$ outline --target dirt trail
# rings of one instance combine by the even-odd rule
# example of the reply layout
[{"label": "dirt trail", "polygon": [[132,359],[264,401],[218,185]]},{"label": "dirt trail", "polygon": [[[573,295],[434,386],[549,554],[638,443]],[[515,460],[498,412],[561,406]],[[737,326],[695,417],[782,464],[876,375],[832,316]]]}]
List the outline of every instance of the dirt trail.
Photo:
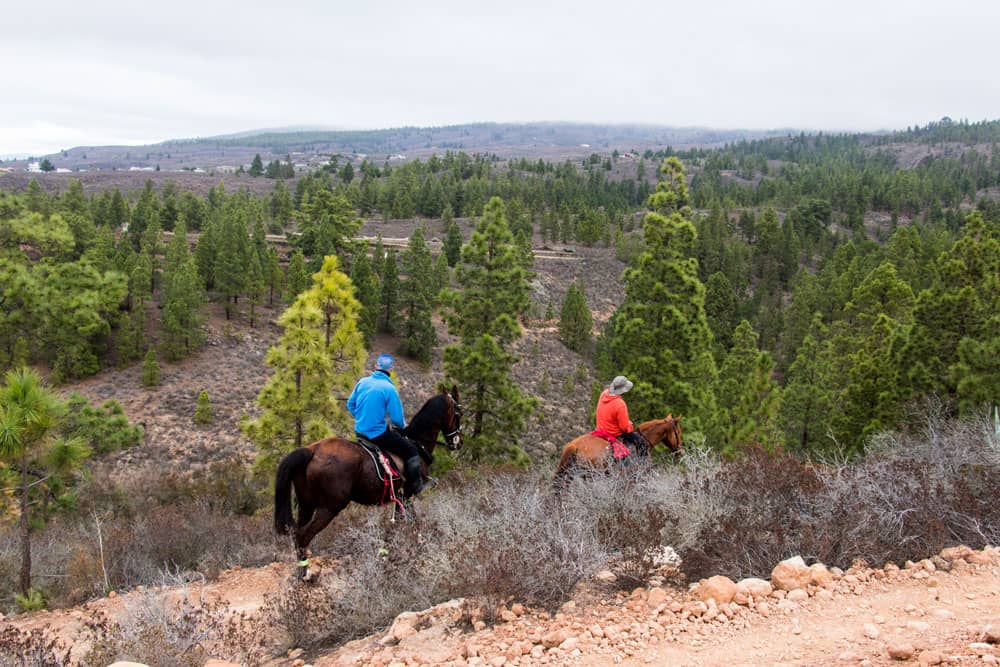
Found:
[{"label": "dirt trail", "polygon": [[[919,564],[911,569],[851,569],[824,587],[813,586],[787,595],[781,590],[747,605],[720,605],[718,614],[687,613],[701,604],[691,591],[658,586],[617,593],[601,581],[589,582],[554,615],[514,604],[503,610],[500,623],[489,627],[477,620],[472,606],[459,599],[422,612],[401,614],[388,630],[332,650],[280,654],[266,663],[270,667],[298,667],[302,660],[317,667],[368,665],[375,667],[422,665],[581,665],[588,667],[627,665],[725,666],[945,664],[962,665],[1000,665],[1000,551],[983,551],[933,570]],[[85,646],[87,620],[103,614],[121,618],[133,604],[151,595],[226,605],[231,613],[257,613],[290,583],[291,564],[274,564],[261,568],[226,571],[217,582],[127,593],[70,609],[25,615],[3,621],[22,630],[47,628],[68,645]],[[336,562],[317,559],[325,577],[336,576]],[[263,621],[268,644],[279,640]],[[889,649],[910,657],[900,661],[889,656]]]}]

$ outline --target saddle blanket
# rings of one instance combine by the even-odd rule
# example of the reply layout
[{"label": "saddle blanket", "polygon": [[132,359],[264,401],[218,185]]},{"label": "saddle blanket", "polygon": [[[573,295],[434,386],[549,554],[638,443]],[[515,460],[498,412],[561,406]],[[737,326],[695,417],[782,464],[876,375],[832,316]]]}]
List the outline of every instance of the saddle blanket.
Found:
[{"label": "saddle blanket", "polygon": [[590,435],[602,438],[608,442],[611,447],[614,458],[619,459],[625,458],[631,453],[627,446],[619,439],[615,436],[610,434],[602,430],[598,429],[591,432]]}]

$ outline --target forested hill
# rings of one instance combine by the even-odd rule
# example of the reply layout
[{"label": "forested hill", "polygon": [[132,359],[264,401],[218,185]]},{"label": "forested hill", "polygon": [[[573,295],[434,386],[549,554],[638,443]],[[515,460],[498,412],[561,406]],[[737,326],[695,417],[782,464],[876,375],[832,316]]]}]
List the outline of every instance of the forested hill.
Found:
[{"label": "forested hill", "polygon": [[[266,161],[288,156],[302,165],[324,163],[333,155],[369,157],[380,162],[392,158],[426,157],[450,150],[511,156],[556,159],[589,154],[590,150],[628,150],[665,147],[720,146],[728,142],[787,135],[789,130],[756,130],[693,128],[641,125],[602,125],[551,122],[547,123],[483,123],[424,128],[412,127],[370,130],[263,130],[203,138],[176,139],[146,146],[85,146],[70,148],[45,157],[58,168],[72,170],[148,168],[175,169],[210,169],[214,167],[249,165],[257,153]],[[27,160],[8,163],[26,169]]]}]

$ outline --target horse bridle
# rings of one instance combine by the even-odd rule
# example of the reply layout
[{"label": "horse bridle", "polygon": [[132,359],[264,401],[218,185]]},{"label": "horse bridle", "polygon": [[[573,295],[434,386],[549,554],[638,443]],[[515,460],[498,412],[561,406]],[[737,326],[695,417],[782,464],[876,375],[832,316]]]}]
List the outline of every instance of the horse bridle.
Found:
[{"label": "horse bridle", "polygon": [[671,418],[671,426],[674,433],[676,437],[677,447],[674,451],[678,451],[682,448],[682,444],[681,433],[680,433],[678,420],[675,418]]},{"label": "horse bridle", "polygon": [[461,446],[461,434],[462,432],[461,419],[463,413],[461,405],[454,398],[451,394],[447,394],[453,403],[453,428],[448,432],[443,434],[445,445],[449,450],[453,451],[458,450]]}]

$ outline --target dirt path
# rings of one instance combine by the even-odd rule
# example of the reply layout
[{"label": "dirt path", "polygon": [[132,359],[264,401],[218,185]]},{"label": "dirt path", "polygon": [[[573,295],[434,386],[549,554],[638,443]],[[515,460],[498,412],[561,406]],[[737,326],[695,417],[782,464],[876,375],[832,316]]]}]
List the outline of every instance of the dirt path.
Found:
[{"label": "dirt path", "polygon": [[[835,572],[831,582],[790,593],[779,591],[738,604],[704,605],[695,592],[658,585],[618,593],[600,580],[582,585],[577,595],[554,614],[513,604],[501,611],[501,622],[488,627],[476,617],[475,604],[456,599],[423,611],[402,613],[386,631],[331,650],[281,652],[287,642],[268,619],[261,617],[257,627],[274,658],[253,663],[270,667],[339,666],[406,667],[420,665],[582,665],[586,667],[657,665],[695,666],[928,665],[1000,665],[1000,549],[990,549],[951,561],[935,558],[938,568],[924,561],[906,570],[854,568],[846,573]],[[102,614],[120,619],[149,597],[223,605],[229,614],[259,614],[289,582],[291,563],[275,564],[261,568],[225,571],[218,581],[166,589],[130,592],[71,609],[25,615],[0,622],[24,630],[47,628],[67,646],[86,647],[88,620]],[[337,563],[319,559],[325,577],[336,576]],[[212,654],[230,658],[234,653],[221,648]]]},{"label": "dirt path", "polygon": [[740,665],[801,665],[844,664],[886,665],[901,662],[889,656],[888,649],[909,650],[914,662],[922,655],[926,664],[933,664],[934,654],[950,662],[962,664],[996,664],[996,658],[984,662],[979,655],[996,656],[1000,651],[984,647],[969,649],[971,643],[984,642],[986,630],[1000,631],[1000,576],[995,567],[971,572],[875,584],[859,594],[836,594],[824,599],[814,597],[795,608],[768,618],[759,616],[742,629],[720,630],[706,625],[707,634],[698,633],[685,639],[657,642],[630,659],[600,658],[580,662],[589,666],[665,664],[681,666]]}]

